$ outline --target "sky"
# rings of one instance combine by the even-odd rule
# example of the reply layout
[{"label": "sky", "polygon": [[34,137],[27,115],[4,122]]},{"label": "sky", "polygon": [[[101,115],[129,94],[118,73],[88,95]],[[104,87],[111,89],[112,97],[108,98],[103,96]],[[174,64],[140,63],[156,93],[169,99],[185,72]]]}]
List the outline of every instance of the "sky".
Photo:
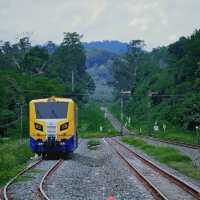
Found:
[{"label": "sky", "polygon": [[15,42],[19,38],[25,36],[30,36],[33,44],[40,44],[51,40],[56,43],[61,43],[63,36],[63,32],[77,32],[84,35],[83,41],[112,40],[119,40],[125,42],[136,39],[144,40],[148,49],[154,48],[172,43],[182,36],[190,36],[195,30],[200,28],[200,0],[0,0],[0,40]]}]

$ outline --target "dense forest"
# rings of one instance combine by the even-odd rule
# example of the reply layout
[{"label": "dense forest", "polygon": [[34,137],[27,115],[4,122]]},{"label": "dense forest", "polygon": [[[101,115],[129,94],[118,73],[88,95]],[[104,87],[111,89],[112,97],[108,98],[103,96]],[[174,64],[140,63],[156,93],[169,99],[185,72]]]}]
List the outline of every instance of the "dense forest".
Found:
[{"label": "dense forest", "polygon": [[[0,91],[1,95],[0,104],[0,135],[5,134],[10,126],[14,128],[19,125],[21,111],[23,108],[23,116],[27,117],[27,107],[29,100],[36,98],[48,97],[53,95],[57,96],[72,97],[76,99],[80,105],[88,102],[90,96],[84,94],[93,94],[95,90],[95,85],[91,74],[98,86],[96,93],[101,93],[99,97],[102,101],[106,99],[101,94],[105,93],[107,97],[111,98],[111,93],[114,87],[114,94],[116,99],[120,99],[122,90],[130,90],[132,95],[124,95],[124,110],[127,116],[131,117],[133,123],[141,122],[145,124],[163,123],[167,123],[178,126],[187,130],[195,130],[196,126],[200,125],[200,95],[199,91],[200,85],[200,31],[196,30],[190,37],[181,37],[177,42],[165,47],[159,47],[149,52],[144,50],[145,45],[144,41],[138,40],[132,40],[128,45],[114,41],[110,41],[87,43],[81,43],[81,36],[76,33],[64,33],[64,37],[61,44],[57,45],[50,41],[43,45],[32,46],[28,37],[21,38],[17,43],[1,42],[0,49]],[[123,49],[116,53],[112,50],[116,44],[118,49]],[[74,89],[72,86],[72,72],[74,76]]]},{"label": "dense forest", "polygon": [[155,122],[162,123],[169,123],[178,126],[187,130],[195,130],[196,126],[200,126],[200,94],[199,90],[200,86],[200,30],[196,30],[190,37],[182,37],[174,43],[166,47],[161,47],[154,49],[150,52],[144,51],[144,42],[139,40],[134,40],[129,43],[128,48],[128,52],[117,58],[113,61],[113,74],[114,80],[111,84],[115,86],[116,98],[120,97],[120,90],[131,90],[131,96],[125,95],[124,94],[125,108],[126,115],[131,116],[133,123],[142,122],[147,124],[151,122],[152,126]]},{"label": "dense forest", "polygon": [[[19,124],[21,116],[26,117],[27,115],[27,108],[29,100],[39,98],[54,96],[74,97],[80,105],[88,102],[88,95],[81,95],[84,94],[89,94],[93,93],[95,86],[93,81],[89,74],[86,71],[86,57],[85,50],[81,42],[81,36],[76,33],[64,33],[64,37],[62,42],[60,45],[56,45],[52,42],[48,42],[45,46],[32,46],[28,37],[21,38],[17,43],[13,44],[9,42],[1,42],[0,51],[0,91],[1,95],[0,102],[0,133],[1,135],[5,134],[8,128],[16,128]],[[74,84],[74,88],[72,88],[72,74],[73,72]]]}]

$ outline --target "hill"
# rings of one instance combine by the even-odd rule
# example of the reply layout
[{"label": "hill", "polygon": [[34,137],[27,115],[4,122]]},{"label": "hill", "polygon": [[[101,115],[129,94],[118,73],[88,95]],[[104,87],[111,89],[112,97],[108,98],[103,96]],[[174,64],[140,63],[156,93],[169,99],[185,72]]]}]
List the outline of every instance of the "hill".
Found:
[{"label": "hill", "polygon": [[83,43],[83,44],[86,50],[87,49],[99,49],[103,50],[117,54],[121,54],[127,52],[127,43],[122,42],[113,40],[109,41],[110,40],[106,40],[104,41],[99,41],[87,42]]}]

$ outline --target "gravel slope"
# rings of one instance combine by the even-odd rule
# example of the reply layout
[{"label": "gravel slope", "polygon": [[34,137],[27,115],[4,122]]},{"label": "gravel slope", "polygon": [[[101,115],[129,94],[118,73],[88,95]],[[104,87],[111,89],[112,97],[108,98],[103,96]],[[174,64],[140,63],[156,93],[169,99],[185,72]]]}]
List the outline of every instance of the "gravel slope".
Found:
[{"label": "gravel slope", "polygon": [[87,140],[84,140],[79,146],[79,147],[73,155],[71,159],[65,161],[61,167],[50,177],[49,177],[46,188],[47,193],[52,199],[57,200],[63,199],[76,200],[102,200],[106,199],[112,193],[117,200],[123,200],[146,199],[150,200],[153,199],[151,195],[143,186],[137,179],[136,177],[131,174],[124,164],[105,142],[101,139],[101,145],[95,150],[89,150],[87,146]]}]

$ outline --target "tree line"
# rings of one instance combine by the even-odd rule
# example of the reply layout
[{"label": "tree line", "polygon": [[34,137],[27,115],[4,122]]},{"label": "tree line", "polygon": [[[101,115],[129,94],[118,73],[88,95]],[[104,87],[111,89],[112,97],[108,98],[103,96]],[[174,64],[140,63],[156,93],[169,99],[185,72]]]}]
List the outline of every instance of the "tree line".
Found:
[{"label": "tree line", "polygon": [[[124,97],[126,102],[125,107],[126,112],[135,122],[140,121],[147,122],[147,120],[154,121],[170,123],[188,130],[195,130],[196,126],[200,126],[200,94],[199,90],[200,86],[200,30],[196,30],[190,37],[181,37],[179,40],[168,46],[159,47],[154,49],[150,52],[144,51],[144,41],[136,40],[131,41],[128,46],[128,52],[117,58],[113,62],[113,74],[114,80],[111,84],[115,86],[116,97],[120,97],[120,90],[132,90],[131,97]],[[149,120],[149,112],[151,116]]]},{"label": "tree line", "polygon": [[[21,38],[17,43],[11,44],[9,41],[5,42],[1,41],[0,50],[0,92],[1,96],[0,101],[0,135],[4,134],[9,127],[15,127],[19,118],[20,108],[23,105],[26,110],[29,100],[52,96],[72,97],[80,104],[85,104],[88,100],[88,96],[83,94],[89,94],[93,93],[95,86],[93,81],[89,74],[87,73],[85,64],[86,58],[85,51],[81,41],[82,36],[75,32],[73,33],[64,33],[64,37],[62,42],[59,46],[50,41],[45,46],[37,45],[31,45],[30,39],[27,37]],[[73,92],[72,89],[72,74],[73,72],[74,85]]]}]

